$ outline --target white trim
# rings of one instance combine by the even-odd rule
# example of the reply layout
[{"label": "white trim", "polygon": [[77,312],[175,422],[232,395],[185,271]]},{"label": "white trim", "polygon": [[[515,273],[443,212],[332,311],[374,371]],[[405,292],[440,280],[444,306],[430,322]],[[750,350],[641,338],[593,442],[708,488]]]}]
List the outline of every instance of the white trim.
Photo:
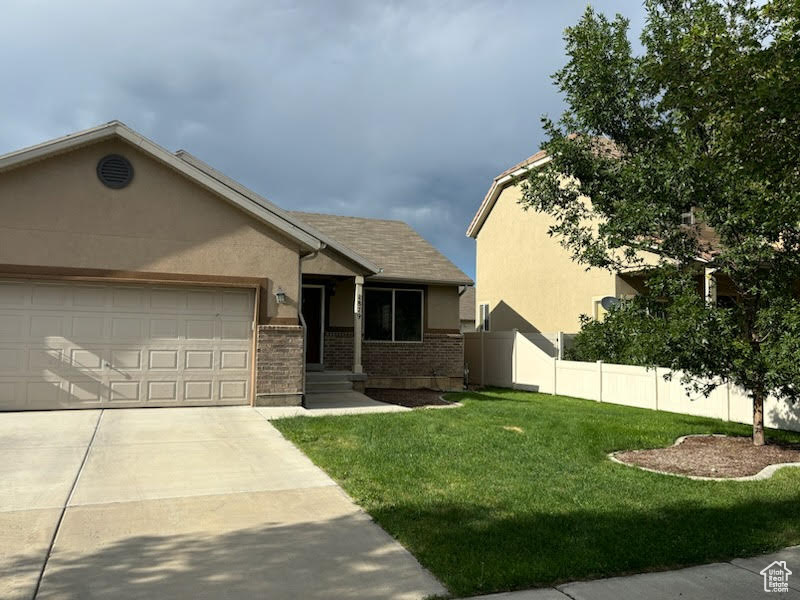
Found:
[{"label": "white trim", "polygon": [[[324,366],[324,342],[325,320],[325,286],[321,284],[301,284],[301,287],[306,288],[319,288],[321,291],[320,298],[321,304],[320,327],[320,363],[308,363],[306,360],[307,349],[304,353],[304,365]],[[301,315],[302,313],[302,305],[301,307]],[[306,328],[306,336],[308,330]]]},{"label": "white trim", "polygon": [[475,239],[504,188],[519,177],[553,160],[549,155],[544,157],[500,178],[494,180],[467,230],[466,235]]},{"label": "white trim", "polygon": [[[362,318],[362,324],[364,331],[364,343],[422,343],[424,340],[425,308],[424,304],[425,300],[425,290],[421,288],[409,288],[371,287],[363,286],[364,298],[364,307],[366,306],[366,293],[369,291],[388,291],[392,293],[392,313],[391,317],[392,327],[392,340],[374,340],[366,338],[366,310],[364,308]],[[397,291],[420,292],[420,340],[395,340],[395,294]]]}]

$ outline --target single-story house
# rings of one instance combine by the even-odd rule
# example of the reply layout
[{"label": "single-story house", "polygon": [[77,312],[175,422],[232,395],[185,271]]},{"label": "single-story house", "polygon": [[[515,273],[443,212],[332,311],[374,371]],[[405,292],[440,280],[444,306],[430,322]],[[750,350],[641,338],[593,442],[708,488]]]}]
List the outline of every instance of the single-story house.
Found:
[{"label": "single-story house", "polygon": [[401,222],[287,212],[185,152],[172,153],[115,120],[107,124],[0,156],[0,410],[193,405],[297,405],[306,393],[306,371],[335,371],[357,387],[428,387],[459,390],[463,380],[463,340],[459,330],[459,287],[473,282],[410,227]]}]

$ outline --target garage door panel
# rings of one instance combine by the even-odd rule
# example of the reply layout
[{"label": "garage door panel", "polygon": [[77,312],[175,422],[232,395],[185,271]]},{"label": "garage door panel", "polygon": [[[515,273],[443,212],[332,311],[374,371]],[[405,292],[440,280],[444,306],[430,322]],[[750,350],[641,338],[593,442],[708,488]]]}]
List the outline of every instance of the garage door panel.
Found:
[{"label": "garage door panel", "polygon": [[218,302],[219,298],[218,294],[208,291],[187,291],[187,311],[192,312],[207,313],[220,311],[221,307]]},{"label": "garage door panel", "polygon": [[72,305],[75,307],[89,310],[106,307],[109,302],[108,288],[97,286],[84,286],[82,287],[72,287]]},{"label": "garage door panel", "polygon": [[127,371],[139,371],[142,367],[142,350],[133,348],[131,349],[113,349],[111,352],[111,367],[116,370]]},{"label": "garage door panel", "polygon": [[26,406],[30,406],[31,409],[56,407],[60,407],[60,402],[62,394],[62,382],[59,380],[45,380],[41,381],[23,382],[24,390],[24,396],[23,400]]},{"label": "garage door panel", "polygon": [[14,348],[0,348],[0,373],[6,372],[7,373],[17,372],[21,370],[24,363],[25,354],[24,349]]},{"label": "garage door panel", "polygon": [[187,319],[185,326],[185,340],[211,340],[215,338],[215,334],[216,324],[214,320]]},{"label": "garage door panel", "polygon": [[178,319],[150,319],[150,337],[156,339],[179,339],[179,333]]},{"label": "garage door panel", "polygon": [[148,391],[147,400],[149,401],[170,400],[177,401],[177,383],[174,381],[148,381]]},{"label": "garage door panel", "polygon": [[100,403],[103,397],[103,384],[97,380],[85,379],[87,380],[69,381],[69,401],[72,403],[81,404],[90,403],[95,404]]},{"label": "garage door panel", "polygon": [[225,400],[238,400],[243,401],[247,399],[248,393],[248,384],[246,380],[236,380],[232,381],[220,381],[220,399]]},{"label": "garage door panel", "polygon": [[222,321],[222,328],[221,339],[226,340],[245,340],[250,338],[252,323],[249,321]]},{"label": "garage door panel", "polygon": [[152,370],[177,370],[178,366],[178,350],[149,350],[149,368]]},{"label": "garage door panel", "polygon": [[5,282],[0,282],[0,305],[22,306],[29,303],[30,289],[28,285],[23,283]]},{"label": "garage door panel", "polygon": [[131,402],[140,400],[140,383],[137,381],[110,381],[110,402]]},{"label": "garage door panel", "polygon": [[64,325],[65,317],[58,315],[43,314],[35,312],[30,315],[30,323],[29,334],[31,338],[37,339],[57,337],[63,337],[65,332],[65,327]]},{"label": "garage door panel", "polygon": [[198,369],[201,370],[211,370],[214,366],[214,352],[211,350],[187,350],[185,353],[185,360],[184,365],[185,369],[190,370]]},{"label": "garage door panel", "polygon": [[113,309],[123,309],[127,310],[134,309],[145,309],[145,301],[144,290],[139,287],[123,287],[113,289],[112,294],[112,299],[111,304]]},{"label": "garage door panel", "polygon": [[75,316],[71,318],[72,332],[70,338],[74,341],[96,341],[105,339],[106,335],[106,330],[105,317],[101,315],[95,315]]},{"label": "garage door panel", "polygon": [[65,360],[62,349],[58,348],[31,348],[28,352],[28,364],[29,372],[34,372],[43,370],[52,371],[58,371],[67,368],[68,364]]},{"label": "garage door panel", "polygon": [[230,404],[247,404],[250,396],[254,295],[250,290],[211,288],[185,288],[149,285],[143,286],[0,281],[0,410],[126,406],[162,406]]},{"label": "garage door panel", "polygon": [[222,294],[222,311],[227,315],[235,315],[248,316],[252,314],[253,308],[253,295],[244,291],[229,291]]},{"label": "garage door panel", "polygon": [[64,285],[33,284],[32,289],[32,295],[31,300],[33,305],[37,306],[58,307],[65,305],[70,294],[69,289]]},{"label": "garage door panel", "polygon": [[29,327],[29,322],[27,318],[12,314],[4,314],[0,313],[0,338],[3,342],[20,341],[26,337],[26,333]]}]

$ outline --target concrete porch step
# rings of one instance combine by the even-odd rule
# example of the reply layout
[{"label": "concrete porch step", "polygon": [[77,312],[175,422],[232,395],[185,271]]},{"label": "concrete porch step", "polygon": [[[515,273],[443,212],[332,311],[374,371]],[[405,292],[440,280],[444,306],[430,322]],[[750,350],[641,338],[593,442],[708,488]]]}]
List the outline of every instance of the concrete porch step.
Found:
[{"label": "concrete porch step", "polygon": [[306,382],[339,381],[351,381],[354,374],[349,371],[340,371],[327,370],[323,371],[306,371]]},{"label": "concrete porch step", "polygon": [[344,380],[324,380],[318,381],[307,379],[306,384],[306,393],[313,393],[345,392],[353,390],[353,385],[351,381],[346,379]]}]

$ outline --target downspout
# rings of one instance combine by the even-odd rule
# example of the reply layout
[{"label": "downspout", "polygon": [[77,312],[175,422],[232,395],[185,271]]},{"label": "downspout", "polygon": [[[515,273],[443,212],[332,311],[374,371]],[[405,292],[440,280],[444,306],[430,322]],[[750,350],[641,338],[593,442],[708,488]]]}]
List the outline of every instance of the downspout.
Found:
[{"label": "downspout", "polygon": [[298,318],[303,331],[303,355],[302,359],[303,363],[302,380],[302,405],[305,406],[306,386],[306,371],[305,364],[307,348],[307,326],[302,313],[302,261],[318,256],[320,251],[327,246],[321,243],[320,249],[305,255],[301,256],[298,265],[299,297],[297,306]]}]

